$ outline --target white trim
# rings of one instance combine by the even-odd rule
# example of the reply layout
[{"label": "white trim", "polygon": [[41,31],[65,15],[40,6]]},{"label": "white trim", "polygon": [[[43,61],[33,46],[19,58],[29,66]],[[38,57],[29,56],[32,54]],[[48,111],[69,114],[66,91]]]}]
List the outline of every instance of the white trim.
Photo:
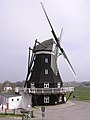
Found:
[{"label": "white trim", "polygon": [[49,96],[44,96],[44,103],[49,103],[50,101],[50,100]]},{"label": "white trim", "polygon": [[35,53],[38,54],[50,54],[55,55],[54,52],[44,51],[39,51]]},{"label": "white trim", "polygon": [[49,83],[44,83],[44,88],[49,88]]}]

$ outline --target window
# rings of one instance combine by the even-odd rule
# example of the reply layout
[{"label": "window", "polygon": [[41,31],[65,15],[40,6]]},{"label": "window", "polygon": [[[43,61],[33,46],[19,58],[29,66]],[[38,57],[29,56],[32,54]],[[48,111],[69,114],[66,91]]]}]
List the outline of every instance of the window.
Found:
[{"label": "window", "polygon": [[19,101],[19,98],[17,98],[17,101]]},{"label": "window", "polygon": [[31,82],[31,88],[35,88],[35,86],[34,82]]},{"label": "window", "polygon": [[57,88],[60,88],[60,82],[57,83]]},{"label": "window", "polygon": [[50,96],[45,96],[44,99],[44,103],[49,103],[50,102],[49,97]]},{"label": "window", "polygon": [[45,74],[48,74],[48,69],[45,69]]},{"label": "window", "polygon": [[49,88],[49,83],[44,83],[44,88]]},{"label": "window", "polygon": [[45,58],[45,63],[48,63],[48,58]]}]

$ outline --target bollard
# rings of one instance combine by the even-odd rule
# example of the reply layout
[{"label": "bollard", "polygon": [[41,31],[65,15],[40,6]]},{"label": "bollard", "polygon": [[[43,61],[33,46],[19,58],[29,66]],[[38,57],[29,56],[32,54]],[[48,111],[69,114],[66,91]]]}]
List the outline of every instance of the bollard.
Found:
[{"label": "bollard", "polygon": [[45,107],[43,106],[41,107],[42,115],[42,120],[43,120],[43,119],[45,116]]}]

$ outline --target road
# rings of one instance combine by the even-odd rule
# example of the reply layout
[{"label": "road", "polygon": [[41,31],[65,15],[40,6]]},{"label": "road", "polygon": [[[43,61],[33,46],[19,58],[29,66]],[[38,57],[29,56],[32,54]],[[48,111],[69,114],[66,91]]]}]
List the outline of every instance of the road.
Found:
[{"label": "road", "polygon": [[[44,116],[43,120],[90,120],[90,103],[86,102],[82,102],[76,101],[73,102],[69,101],[65,104],[53,106],[48,106],[46,107],[45,118]],[[34,109],[34,112],[35,118],[32,118],[32,120],[42,120],[41,114],[41,110],[40,107],[36,107],[38,108]],[[18,120],[16,119],[4,119],[0,118],[0,120]],[[20,120],[22,119],[17,119]]]},{"label": "road", "polygon": [[58,109],[57,108],[50,111],[51,110],[47,110],[46,120],[90,120],[90,103],[80,102],[74,102],[76,103],[70,106],[65,107]]}]

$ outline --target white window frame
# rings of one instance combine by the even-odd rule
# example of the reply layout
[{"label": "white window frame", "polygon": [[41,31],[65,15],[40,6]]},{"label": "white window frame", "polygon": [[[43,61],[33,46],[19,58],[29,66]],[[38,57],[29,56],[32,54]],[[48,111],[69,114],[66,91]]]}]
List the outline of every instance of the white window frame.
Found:
[{"label": "white window frame", "polygon": [[45,63],[48,63],[48,58],[45,58]]},{"label": "white window frame", "polygon": [[45,69],[45,74],[48,74],[48,69]]},{"label": "white window frame", "polygon": [[49,88],[49,83],[44,83],[44,88]]},{"label": "white window frame", "polygon": [[31,82],[31,88],[35,88],[35,86],[34,82]]},{"label": "white window frame", "polygon": [[50,97],[48,96],[44,96],[44,103],[49,103],[50,101]]},{"label": "white window frame", "polygon": [[60,82],[57,83],[57,88],[60,88]]}]

